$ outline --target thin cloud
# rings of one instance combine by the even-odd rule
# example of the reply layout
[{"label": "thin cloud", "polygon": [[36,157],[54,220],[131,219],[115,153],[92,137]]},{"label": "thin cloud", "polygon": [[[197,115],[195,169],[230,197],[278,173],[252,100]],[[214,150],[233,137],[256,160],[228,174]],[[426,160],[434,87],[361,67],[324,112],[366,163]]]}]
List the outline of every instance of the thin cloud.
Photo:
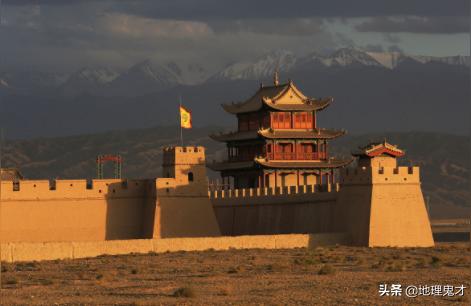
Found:
[{"label": "thin cloud", "polygon": [[213,31],[206,23],[194,21],[170,20],[158,20],[117,13],[110,14],[107,14],[98,21],[99,30],[109,33],[113,35],[118,35],[131,38],[148,38],[148,39],[164,37],[179,38],[195,38],[212,35]]},{"label": "thin cloud", "polygon": [[431,17],[409,16],[401,16],[395,17],[389,16],[387,17],[375,17],[355,26],[355,29],[360,32],[371,32],[394,33],[416,33],[439,34],[444,34],[469,33],[469,17]]}]

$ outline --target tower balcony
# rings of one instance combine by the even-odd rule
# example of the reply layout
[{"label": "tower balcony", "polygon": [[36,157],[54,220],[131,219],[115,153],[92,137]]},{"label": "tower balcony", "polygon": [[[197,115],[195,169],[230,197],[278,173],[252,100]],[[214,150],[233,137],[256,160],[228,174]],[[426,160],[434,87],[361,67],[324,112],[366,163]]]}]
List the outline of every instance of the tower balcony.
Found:
[{"label": "tower balcony", "polygon": [[263,158],[270,161],[291,160],[326,160],[328,157],[326,152],[274,152],[276,153],[270,152],[272,153],[258,154],[255,155],[251,154],[246,154],[240,155],[230,156],[227,161],[231,162],[252,161],[256,157]]},{"label": "tower balcony", "polygon": [[322,160],[327,159],[327,155],[326,152],[273,152],[270,153],[266,153],[266,158],[269,160]]}]

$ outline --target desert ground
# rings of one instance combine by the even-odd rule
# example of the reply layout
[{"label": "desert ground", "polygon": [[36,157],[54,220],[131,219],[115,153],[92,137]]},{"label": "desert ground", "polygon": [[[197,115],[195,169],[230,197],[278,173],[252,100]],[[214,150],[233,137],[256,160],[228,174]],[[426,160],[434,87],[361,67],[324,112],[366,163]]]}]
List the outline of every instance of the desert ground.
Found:
[{"label": "desert ground", "polygon": [[[223,305],[435,305],[470,305],[470,243],[439,243],[435,248],[371,248],[336,246],[301,249],[264,250],[260,249],[219,251],[136,254],[117,256],[102,256],[95,258],[2,264],[1,305]],[[463,296],[420,296],[413,298],[405,296],[405,288],[410,285],[421,286],[441,285],[466,286]],[[402,296],[379,296],[379,284],[402,284]]]}]

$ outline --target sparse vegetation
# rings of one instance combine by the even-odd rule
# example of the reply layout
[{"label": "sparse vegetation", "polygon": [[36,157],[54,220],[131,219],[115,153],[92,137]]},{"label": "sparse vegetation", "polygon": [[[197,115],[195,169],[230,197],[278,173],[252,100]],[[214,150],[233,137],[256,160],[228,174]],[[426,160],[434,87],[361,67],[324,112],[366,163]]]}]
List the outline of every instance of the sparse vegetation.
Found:
[{"label": "sparse vegetation", "polygon": [[39,269],[39,268],[36,262],[21,262],[16,264],[15,269],[17,271],[35,271]]},{"label": "sparse vegetation", "polygon": [[194,289],[193,289],[190,287],[180,287],[173,292],[172,296],[175,297],[181,297],[192,298],[196,296]]},{"label": "sparse vegetation", "polygon": [[335,269],[332,265],[326,264],[322,266],[318,272],[319,275],[326,275],[335,274]]},{"label": "sparse vegetation", "polygon": [[437,256],[432,256],[431,259],[431,265],[436,268],[441,266],[442,264],[442,260]]},{"label": "sparse vegetation", "polygon": [[[467,288],[471,287],[469,265],[471,250],[467,243],[452,244],[438,244],[437,248],[421,248],[399,249],[395,248],[325,247],[314,250],[303,249],[267,250],[262,249],[125,255],[69,260],[47,261],[32,263],[3,263],[7,270],[2,273],[2,305],[27,305],[32,303],[32,297],[40,298],[42,304],[114,304],[121,305],[164,304],[194,304],[198,305],[217,304],[245,305],[250,304],[292,304],[294,300],[300,304],[309,305],[313,304],[328,305],[337,304],[352,305],[352,293],[364,305],[384,305],[385,299],[377,295],[378,286],[375,280],[387,283],[428,284],[432,278],[435,283],[447,284],[452,279],[460,279]],[[436,301],[436,297],[423,297],[413,301],[419,305],[429,305]],[[433,267],[432,260],[445,266],[452,263],[452,268],[438,269]],[[452,299],[459,304],[470,304],[467,294],[462,301]],[[400,297],[393,302],[406,305],[409,301]],[[322,264],[320,257],[328,262]]]},{"label": "sparse vegetation", "polygon": [[18,283],[17,279],[12,277],[8,277],[7,279],[6,277],[5,284],[8,285],[16,285]]},{"label": "sparse vegetation", "polygon": [[39,281],[41,285],[48,286],[48,285],[52,285],[54,282],[52,280],[48,279],[40,279]]}]

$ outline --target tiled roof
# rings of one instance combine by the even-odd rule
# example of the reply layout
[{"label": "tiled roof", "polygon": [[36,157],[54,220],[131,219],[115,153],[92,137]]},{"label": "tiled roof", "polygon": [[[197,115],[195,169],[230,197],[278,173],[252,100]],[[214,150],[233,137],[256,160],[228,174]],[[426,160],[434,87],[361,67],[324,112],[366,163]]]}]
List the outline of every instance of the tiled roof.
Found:
[{"label": "tiled roof", "polygon": [[357,156],[365,156],[372,157],[382,155],[384,154],[389,155],[395,157],[401,157],[405,155],[405,152],[397,147],[397,146],[390,144],[389,144],[386,140],[384,141],[380,143],[371,143],[363,147],[361,147],[356,151],[352,153],[352,155]]},{"label": "tiled roof", "polygon": [[12,168],[3,168],[1,169],[0,170],[0,179],[6,181],[13,181],[22,180],[23,178],[23,177],[20,172],[16,169]]},{"label": "tiled roof", "polygon": [[257,167],[283,169],[308,169],[331,168],[337,168],[346,166],[351,163],[354,159],[345,160],[335,159],[331,159],[324,161],[271,161],[261,158],[255,158],[254,161],[234,162],[228,162],[208,163],[206,166],[215,171],[234,170],[251,169],[249,168]]},{"label": "tiled roof", "polygon": [[210,135],[209,137],[217,141],[225,142],[256,139],[262,137],[272,139],[332,139],[346,134],[345,130],[317,129],[310,130],[306,129],[291,129],[287,130],[271,129],[263,129],[265,130],[253,131],[235,132],[215,134]]},{"label": "tiled roof", "polygon": [[[272,86],[261,87],[253,96],[244,102],[228,104],[223,104],[222,107],[228,112],[233,114],[253,112],[261,109],[265,105],[271,109],[283,111],[308,111],[321,110],[328,106],[334,99],[330,97],[322,99],[318,99],[308,98],[299,91],[291,81],[289,83]],[[299,97],[303,100],[303,104],[280,104],[273,102],[280,96],[290,88],[294,90]]]}]

